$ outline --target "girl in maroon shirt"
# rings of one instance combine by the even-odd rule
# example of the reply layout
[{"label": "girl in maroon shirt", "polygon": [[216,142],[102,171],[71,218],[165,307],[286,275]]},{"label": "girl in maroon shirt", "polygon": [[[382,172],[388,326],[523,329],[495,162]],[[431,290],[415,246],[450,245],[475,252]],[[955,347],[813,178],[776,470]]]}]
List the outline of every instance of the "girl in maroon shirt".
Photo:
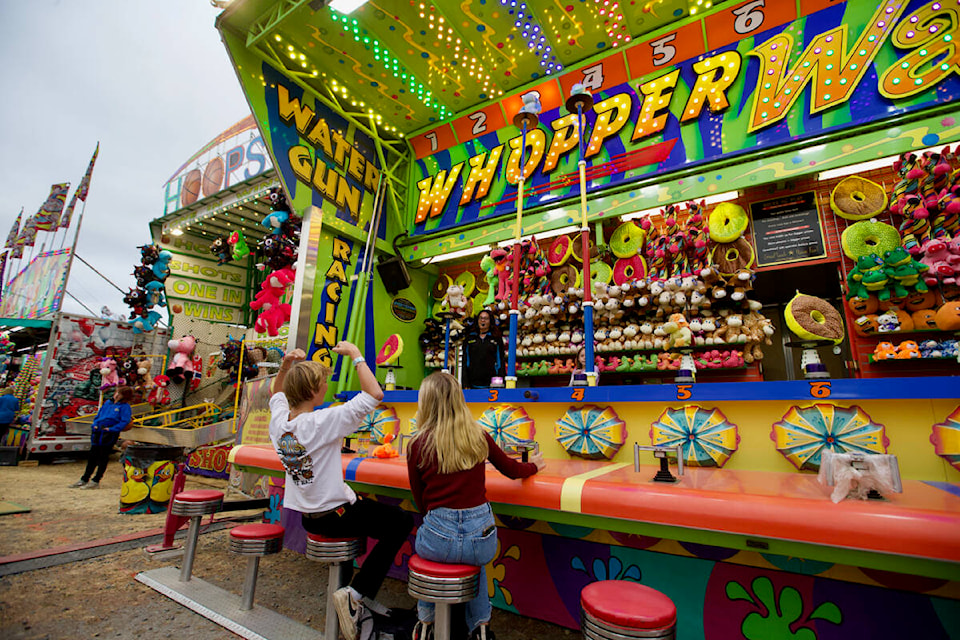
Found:
[{"label": "girl in maroon shirt", "polygon": [[[439,371],[427,377],[421,385],[418,401],[418,432],[410,446],[407,459],[409,479],[415,502],[424,518],[416,537],[416,553],[424,559],[436,562],[479,566],[481,591],[476,598],[466,603],[466,620],[471,640],[494,640],[494,634],[488,629],[492,606],[484,588],[486,583],[485,565],[494,559],[497,543],[496,528],[492,512],[485,494],[485,461],[489,460],[504,475],[513,479],[529,477],[545,466],[539,451],[532,453],[530,463],[521,463],[507,456],[471,415],[458,382],[453,376]],[[418,606],[418,623],[414,631],[414,640],[427,640],[433,638],[434,603],[419,601]]]}]

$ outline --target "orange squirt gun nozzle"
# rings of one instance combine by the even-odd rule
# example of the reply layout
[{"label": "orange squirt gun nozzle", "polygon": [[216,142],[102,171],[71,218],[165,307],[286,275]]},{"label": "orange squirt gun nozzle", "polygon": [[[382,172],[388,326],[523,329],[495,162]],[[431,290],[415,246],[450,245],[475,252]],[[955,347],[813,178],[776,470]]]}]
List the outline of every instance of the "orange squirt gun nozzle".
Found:
[{"label": "orange squirt gun nozzle", "polygon": [[384,443],[373,450],[372,455],[379,458],[391,458],[399,456],[398,452],[392,447],[392,442],[394,438],[394,434],[386,434],[384,437]]}]

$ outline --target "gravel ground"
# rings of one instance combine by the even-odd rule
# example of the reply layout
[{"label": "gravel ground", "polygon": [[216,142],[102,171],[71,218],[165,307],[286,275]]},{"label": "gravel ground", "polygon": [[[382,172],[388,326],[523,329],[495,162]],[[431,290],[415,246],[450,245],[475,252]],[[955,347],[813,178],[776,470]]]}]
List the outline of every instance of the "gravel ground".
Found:
[{"label": "gravel ground", "polygon": [[[0,639],[151,638],[157,636],[179,640],[219,640],[239,637],[134,580],[138,572],[179,563],[178,559],[151,558],[139,547],[97,557],[0,577]],[[163,527],[164,514],[130,516],[117,513],[121,476],[115,456],[98,491],[70,490],[66,486],[80,477],[84,463],[77,461],[28,467],[0,467],[0,499],[31,508],[30,513],[0,516],[0,557],[152,530]],[[326,572],[300,555],[286,550],[279,554],[262,559],[255,603],[317,629],[323,629]],[[239,595],[246,562],[228,553],[228,531],[224,529],[201,535],[193,575]],[[550,624],[495,610],[492,625],[499,640],[543,640],[580,638],[579,633]],[[388,606],[413,607],[404,582],[388,579],[378,598]],[[225,482],[188,476],[186,489],[223,488]],[[221,516],[242,518],[253,513],[232,512]]]}]

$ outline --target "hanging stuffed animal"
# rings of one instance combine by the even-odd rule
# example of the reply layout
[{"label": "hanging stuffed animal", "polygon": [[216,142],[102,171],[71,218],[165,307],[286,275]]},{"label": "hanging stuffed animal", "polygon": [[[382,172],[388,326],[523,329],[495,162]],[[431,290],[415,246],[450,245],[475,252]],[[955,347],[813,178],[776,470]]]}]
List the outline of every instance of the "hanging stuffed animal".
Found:
[{"label": "hanging stuffed animal", "polygon": [[103,358],[101,362],[100,372],[101,376],[101,382],[100,389],[103,390],[125,384],[125,381],[118,375],[118,363],[112,358]]},{"label": "hanging stuffed animal", "polygon": [[228,241],[227,236],[221,235],[216,237],[209,247],[211,253],[216,256],[218,265],[228,264],[231,260],[231,254],[232,250]]},{"label": "hanging stuffed animal", "polygon": [[159,248],[154,244],[150,244],[148,245],[143,245],[138,247],[141,251],[141,262],[145,265],[151,265],[155,263],[159,255]]},{"label": "hanging stuffed animal", "polygon": [[195,372],[193,360],[193,356],[196,346],[196,339],[192,336],[188,335],[176,340],[171,340],[168,344],[169,349],[175,352],[171,362],[171,366],[167,369],[166,374],[172,382],[179,383],[193,378]]},{"label": "hanging stuffed animal", "polygon": [[157,407],[164,406],[170,403],[170,395],[167,389],[170,379],[165,375],[159,375],[152,380],[154,384],[146,400],[150,404],[156,409]]},{"label": "hanging stuffed animal", "polygon": [[156,279],[162,282],[170,275],[170,263],[174,255],[169,251],[163,250],[159,252],[156,262],[153,264],[152,269],[154,275]]},{"label": "hanging stuffed animal", "polygon": [[229,241],[232,246],[232,256],[233,260],[238,261],[248,256],[250,252],[249,246],[247,244],[242,231],[235,231],[230,237]]},{"label": "hanging stuffed animal", "polygon": [[250,304],[251,309],[260,311],[255,324],[255,330],[261,333],[265,332],[272,337],[278,335],[279,328],[288,322],[291,314],[291,305],[282,302],[282,298],[286,290],[287,285],[293,282],[295,278],[295,272],[290,268],[284,268],[271,273],[265,280],[255,298]]}]

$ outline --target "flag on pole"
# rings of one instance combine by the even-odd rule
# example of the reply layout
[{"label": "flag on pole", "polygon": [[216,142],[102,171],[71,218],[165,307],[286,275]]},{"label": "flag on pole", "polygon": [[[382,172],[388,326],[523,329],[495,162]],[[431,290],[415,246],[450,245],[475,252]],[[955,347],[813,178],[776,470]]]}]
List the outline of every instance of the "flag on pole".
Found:
[{"label": "flag on pole", "polygon": [[74,191],[69,204],[61,215],[59,226],[61,228],[68,228],[70,224],[73,212],[75,208],[78,197],[78,193],[79,189]]},{"label": "flag on pole", "polygon": [[60,222],[60,215],[63,209],[69,187],[69,183],[52,184],[50,194],[47,199],[34,217],[35,223],[35,227],[37,231],[52,231],[57,229]]},{"label": "flag on pole", "polygon": [[97,146],[86,171],[77,190],[79,199],[85,202],[88,195],[90,181],[99,150],[99,142]]},{"label": "flag on pole", "polygon": [[21,247],[34,247],[37,232],[36,225],[36,216],[31,216],[25,223],[16,242],[16,246]]},{"label": "flag on pole", "polygon": [[18,259],[22,258],[23,254],[23,245],[15,244],[10,251],[9,259]]},{"label": "flag on pole", "polygon": [[11,248],[14,246],[19,235],[21,221],[22,219],[23,208],[22,208],[9,233],[6,241],[5,248]]},{"label": "flag on pole", "polygon": [[7,262],[8,256],[10,252],[3,252],[0,256],[0,287],[4,282],[4,277],[5,267]]}]

